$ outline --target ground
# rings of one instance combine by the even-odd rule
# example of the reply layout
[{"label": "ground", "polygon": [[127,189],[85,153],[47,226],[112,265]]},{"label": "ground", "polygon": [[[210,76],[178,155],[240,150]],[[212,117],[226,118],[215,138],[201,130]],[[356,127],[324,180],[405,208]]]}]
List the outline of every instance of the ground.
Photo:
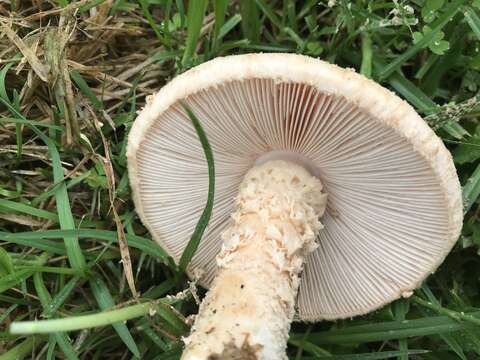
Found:
[{"label": "ground", "polygon": [[[480,359],[480,275],[478,203],[480,192],[480,95],[480,1],[459,0],[369,1],[217,0],[138,0],[26,1],[0,1],[0,359],[178,359],[182,349],[181,336],[188,333],[192,315],[197,311],[195,285],[189,284],[159,246],[152,242],[134,211],[127,177],[125,149],[128,132],[147,95],[155,92],[177,74],[216,56],[252,52],[287,52],[302,53],[351,68],[376,81],[410,102],[436,131],[452,153],[463,188],[465,220],[462,236],[440,269],[410,298],[397,301],[367,316],[344,321],[309,324],[294,323],[288,349],[290,359]],[[18,321],[66,317],[57,324],[36,324],[41,330],[57,331],[48,335],[30,335],[35,325],[23,325]]]}]

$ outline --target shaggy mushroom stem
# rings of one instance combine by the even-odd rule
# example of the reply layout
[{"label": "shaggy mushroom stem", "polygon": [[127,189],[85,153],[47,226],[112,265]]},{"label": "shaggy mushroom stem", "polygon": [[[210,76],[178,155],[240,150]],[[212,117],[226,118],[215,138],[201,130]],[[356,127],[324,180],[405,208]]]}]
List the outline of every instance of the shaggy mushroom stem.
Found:
[{"label": "shaggy mushroom stem", "polygon": [[286,359],[285,351],[291,322],[295,312],[295,304],[305,257],[318,246],[315,240],[322,225],[319,220],[325,210],[326,196],[322,191],[322,183],[302,167],[294,163],[278,160],[256,166],[249,171],[242,182],[236,202],[236,210],[232,215],[232,225],[222,234],[223,246],[217,258],[218,270],[217,276],[201,305],[190,335],[184,340],[186,345],[182,360],[248,359]]}]

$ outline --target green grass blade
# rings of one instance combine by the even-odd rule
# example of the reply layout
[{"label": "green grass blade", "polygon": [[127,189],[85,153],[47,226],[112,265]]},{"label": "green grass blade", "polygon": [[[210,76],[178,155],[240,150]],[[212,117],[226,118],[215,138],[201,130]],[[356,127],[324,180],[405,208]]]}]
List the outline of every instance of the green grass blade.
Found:
[{"label": "green grass blade", "polygon": [[44,308],[43,312],[43,316],[46,318],[53,316],[60,308],[64,303],[75,287],[78,283],[80,277],[72,277],[66,285],[61,288],[58,292]]},{"label": "green grass blade", "polygon": [[258,6],[267,17],[272,23],[274,25],[280,29],[282,29],[283,25],[280,19],[275,13],[269,3],[264,0],[255,0]]},{"label": "green grass blade", "polygon": [[207,202],[204,210],[196,226],[193,234],[183,252],[179,262],[179,267],[181,271],[185,271],[189,263],[193,257],[199,245],[201,239],[210,219],[214,201],[215,181],[215,172],[213,154],[206,135],[201,125],[199,120],[185,104],[184,108],[193,124],[202,146],[205,156],[207,162],[209,181]]},{"label": "green grass blade", "polygon": [[104,108],[103,104],[93,92],[79,72],[75,70],[71,70],[70,72],[70,76],[80,90],[90,101],[93,105],[96,110],[100,111]]},{"label": "green grass blade", "polygon": [[219,32],[219,33],[216,38],[216,40],[220,40],[227,34],[235,27],[236,27],[238,23],[240,23],[242,19],[240,15],[236,14],[237,15],[232,16],[222,27]]},{"label": "green grass blade", "polygon": [[289,27],[285,27],[281,30],[290,37],[290,39],[296,43],[298,47],[298,49],[302,49],[305,47],[305,43],[299,35],[295,33],[295,31]]},{"label": "green grass blade", "polygon": [[430,54],[428,58],[423,63],[416,73],[414,77],[417,79],[422,80],[424,77],[439,58],[440,56],[436,54]]},{"label": "green grass blade", "polygon": [[[101,278],[95,275],[90,281],[90,285],[95,298],[101,310],[107,310],[113,308],[115,305],[114,301],[107,287],[107,286]],[[115,318],[111,323],[114,329],[130,351],[137,357],[140,358],[140,352],[127,326],[120,320],[116,320]],[[95,320],[91,318],[88,318],[91,323]],[[56,320],[46,320],[49,321],[58,321]]]},{"label": "green grass blade", "polygon": [[6,295],[0,294],[0,301],[7,303],[16,304],[20,305],[31,306],[35,305],[36,304],[32,301],[23,299],[17,296],[17,297],[10,296]]},{"label": "green grass blade", "polygon": [[437,303],[430,301],[425,300],[420,297],[416,295],[411,296],[411,301],[417,304],[426,308],[434,311],[442,315],[446,315],[459,322],[465,321],[477,326],[480,327],[480,319],[477,317],[470,314],[466,314],[463,312],[458,312],[441,306]]},{"label": "green grass blade", "polygon": [[465,6],[464,11],[464,15],[467,22],[472,30],[478,38],[480,41],[480,18],[476,11],[471,7],[469,6]]},{"label": "green grass blade", "polygon": [[0,71],[0,97],[6,101],[9,102],[11,101],[7,93],[5,84],[6,76],[9,70],[14,64],[15,63],[9,63],[4,66]]},{"label": "green grass blade", "polygon": [[267,52],[265,51],[278,52],[292,52],[296,49],[293,47],[271,44],[265,44],[261,43],[253,44],[247,42],[241,41],[239,42],[238,43],[238,47],[253,50]]},{"label": "green grass blade", "polygon": [[[21,125],[17,123],[15,126],[16,137],[17,153],[17,159],[19,159],[22,157],[23,141],[23,135],[22,130],[23,130]],[[13,92],[13,105],[17,110],[21,108],[20,102],[19,95],[16,89],[14,89]]]},{"label": "green grass blade", "polygon": [[54,360],[54,356],[55,348],[57,343],[55,337],[55,336],[50,335],[49,337],[47,353],[46,358],[48,360]]},{"label": "green grass blade", "polygon": [[181,24],[180,22],[180,26],[183,30],[185,26],[185,18],[186,18],[185,14],[185,10],[184,1],[182,0],[175,0],[175,3],[177,7],[178,13],[180,16]]},{"label": "green grass blade", "polygon": [[173,279],[170,279],[166,280],[160,284],[146,291],[143,295],[144,298],[149,299],[155,299],[163,296],[173,289],[175,285],[175,281],[171,280]]},{"label": "green grass blade", "polygon": [[136,326],[139,331],[140,331],[148,337],[148,339],[152,341],[155,345],[155,346],[164,351],[168,351],[169,347],[165,341],[155,332],[147,321],[142,321]]},{"label": "green grass blade", "polygon": [[[359,325],[347,327],[343,329],[320,332],[310,334],[309,341],[318,344],[351,344],[393,340],[419,336],[426,336],[443,334],[472,329],[477,329],[479,328],[469,323],[456,321],[446,316],[432,316],[432,317],[401,321],[401,322],[394,321],[364,325]],[[302,335],[292,334],[293,340],[300,340]],[[476,317],[480,316],[480,312],[474,312],[468,314]]]},{"label": "green grass blade", "polygon": [[439,335],[442,339],[459,358],[463,360],[468,360],[461,346],[457,340],[452,336],[446,334],[443,334]]},{"label": "green grass blade", "polygon": [[16,267],[17,269],[22,270],[30,270],[39,273],[52,273],[56,274],[73,275],[80,275],[77,270],[66,267],[55,267],[41,266],[21,265]]},{"label": "green grass blade", "polygon": [[169,324],[173,327],[179,336],[185,335],[189,328],[185,323],[185,322],[180,319],[177,313],[172,310],[169,305],[163,304],[160,302],[155,308],[155,313],[161,317]]},{"label": "green grass blade", "polygon": [[444,124],[442,128],[449,134],[453,137],[459,140],[464,138],[466,136],[470,136],[470,134],[459,124],[451,121],[446,124]]},{"label": "green grass blade", "polygon": [[297,20],[296,7],[296,5],[294,1],[284,1],[283,12],[284,12],[283,16],[287,19],[282,21],[285,23],[286,22],[288,23],[288,27],[292,29],[295,33],[298,32],[299,28]]},{"label": "green grass blade", "polygon": [[423,113],[430,113],[438,107],[437,104],[420,89],[402,75],[395,73],[389,79],[389,84],[410,103],[418,110]]},{"label": "green grass blade", "polygon": [[48,339],[44,336],[30,336],[19,344],[9,350],[3,354],[0,355],[0,360],[21,360],[32,354],[31,353],[34,346],[39,346]]},{"label": "green grass blade", "polygon": [[168,38],[164,37],[150,12],[148,2],[145,0],[139,0],[140,5],[142,9],[143,14],[147,20],[150,26],[154,32],[157,38],[163,46],[170,47],[170,42],[166,39]]},{"label": "green grass blade", "polygon": [[62,332],[58,332],[54,334],[54,336],[55,340],[59,347],[62,351],[68,360],[78,360],[78,358],[69,338],[67,334]]},{"label": "green grass blade", "polygon": [[102,4],[108,0],[91,0],[84,5],[80,6],[78,11],[81,13],[86,12],[95,7]]},{"label": "green grass blade", "polygon": [[15,272],[15,271],[11,255],[7,252],[4,248],[0,247],[0,277],[3,276],[10,274]]},{"label": "green grass blade", "polygon": [[[15,212],[24,214],[52,221],[54,223],[59,223],[59,218],[57,214],[25,204],[18,202],[4,199],[0,199],[0,212]],[[70,181],[67,186],[67,188],[72,186],[76,184],[85,178],[84,176],[78,176]],[[74,219],[75,224],[81,224],[85,226],[92,226],[93,223],[87,220],[79,219]],[[47,197],[39,196],[40,200],[42,199],[44,200],[50,196],[48,195],[55,195],[55,188],[41,194]],[[38,204],[40,201],[32,201],[32,204]],[[35,200],[39,198],[34,199]]]},{"label": "green grass blade", "polygon": [[17,159],[20,159],[22,156],[23,144],[23,140],[22,129],[21,125],[17,124],[16,125],[16,134],[17,152]]},{"label": "green grass blade", "polygon": [[1,293],[14,287],[18,284],[32,276],[35,272],[27,269],[23,269],[25,270],[19,270],[14,273],[1,277],[0,282],[0,293]]},{"label": "green grass blade", "polygon": [[0,314],[0,324],[4,322],[7,317],[20,305],[18,304],[13,304],[5,310],[4,310],[2,314]]},{"label": "green grass blade", "polygon": [[[72,317],[47,320],[13,322],[10,327],[10,333],[15,334],[45,334],[62,331],[67,332],[103,326],[123,324],[124,321],[151,314],[159,314],[158,308],[161,306],[165,308],[168,306],[162,303],[157,304],[153,302],[148,302],[129,306],[117,309],[103,311],[92,314],[72,316]],[[168,319],[168,322],[176,323],[177,320]],[[166,318],[170,318],[172,313],[171,309]],[[189,329],[183,322],[182,329]]]},{"label": "green grass blade", "polygon": [[[66,255],[66,252],[64,244],[49,240],[41,238],[25,239],[20,236],[16,238],[16,234],[0,232],[0,240],[13,243],[24,246],[39,249],[51,253],[61,255]],[[36,234],[33,232],[29,232],[25,234]]]},{"label": "green grass blade", "polygon": [[[47,308],[52,299],[50,294],[47,289],[44,283],[41,273],[35,273],[33,277],[34,281],[34,286],[43,308]],[[57,343],[64,354],[69,360],[78,360],[76,353],[72,346],[67,334],[63,332],[56,332],[54,335]]]},{"label": "green grass blade", "polygon": [[305,332],[301,341],[290,341],[289,339],[288,343],[291,344],[295,345],[297,348],[296,354],[294,360],[301,360],[303,355],[304,351],[305,350],[317,356],[323,356],[321,355],[331,356],[331,354],[327,351],[317,346],[306,341],[306,340],[312,329],[312,325],[310,325]]},{"label": "green grass blade", "polygon": [[[73,237],[99,239],[118,243],[118,237],[117,232],[105,230],[80,229],[78,230],[52,230],[32,232],[10,233],[0,232],[0,240],[13,242],[21,245],[34,247],[59,254],[65,254],[65,247],[58,243],[51,241],[47,241],[47,239],[63,239]],[[159,259],[167,264],[171,264],[171,257],[155,242],[149,239],[141,237],[136,235],[126,234],[126,238],[130,246],[136,248],[149,255]],[[33,240],[38,240],[34,244]]]},{"label": "green grass blade", "polygon": [[[175,50],[171,51],[162,51],[158,52],[151,56],[151,59],[156,62],[161,62],[169,60],[172,60],[180,56],[183,53],[179,50]],[[137,83],[140,79],[136,79]]]},{"label": "green grass blade", "polygon": [[298,356],[300,353],[300,357],[297,359],[297,356],[296,356],[295,360],[299,360],[303,359],[305,357],[301,356],[302,354],[304,351],[316,356],[320,357],[321,356],[332,356],[332,354],[326,350],[310,342],[306,341],[306,338],[308,338],[309,332],[304,334],[303,333],[303,338],[301,340],[289,338],[288,343],[297,347],[299,351],[296,352]]},{"label": "green grass blade", "polygon": [[[448,334],[439,335],[442,339],[452,350],[452,351],[456,353],[459,358],[463,360],[468,360],[461,346],[454,337]],[[426,283],[424,283],[421,288],[421,289],[425,294],[430,301],[437,306],[442,306],[438,300],[433,293]]]},{"label": "green grass blade", "polygon": [[182,60],[182,66],[187,67],[192,63],[192,59],[195,52],[197,46],[197,42],[199,38],[205,12],[208,4],[208,0],[198,0],[194,1],[188,1],[187,24],[187,36],[185,50]]},{"label": "green grass blade", "polygon": [[361,74],[369,78],[371,78],[372,74],[372,54],[373,56],[372,47],[372,41],[370,36],[367,32],[363,32],[365,33],[362,33],[362,61],[360,71]]},{"label": "green grass blade", "polygon": [[258,8],[256,4],[255,0],[244,0],[240,2],[240,13],[242,20],[242,28],[243,36],[247,39],[252,42],[258,42],[260,33],[260,28],[261,24],[260,21]]},{"label": "green grass blade", "polygon": [[[395,321],[401,321],[405,320],[405,318],[409,310],[409,302],[404,299],[400,299],[392,304],[392,309],[394,316]],[[400,355],[397,360],[408,360],[408,339],[399,339],[399,350],[405,353],[405,355]]]},{"label": "green grass blade", "polygon": [[53,221],[58,223],[58,216],[51,212],[33,207],[28,205],[13,201],[2,199],[0,199],[0,210],[12,211],[37,217]]},{"label": "green grass blade", "polygon": [[214,0],[214,11],[215,17],[214,38],[215,43],[219,38],[220,30],[223,26],[225,21],[226,12],[228,7],[229,0]]},{"label": "green grass blade", "polygon": [[[55,195],[56,188],[58,184],[58,183],[52,186],[50,190],[43,192],[34,198],[33,198],[32,202],[31,202],[33,206],[36,206],[50,197]],[[82,182],[86,179],[92,174],[92,170],[87,170],[82,174],[78,176],[73,177],[68,180],[66,185],[67,189],[68,189]],[[85,221],[82,221],[82,224],[85,224]]]},{"label": "green grass blade", "polygon": [[43,278],[41,273],[35,273],[33,277],[35,290],[42,306],[43,307],[49,306],[48,305],[51,300],[52,300],[50,294],[47,289],[43,281]]},{"label": "green grass blade", "polygon": [[309,14],[312,8],[318,4],[318,0],[307,0],[309,1],[305,1],[305,3],[300,11],[298,12],[297,17],[298,19],[302,19],[303,18]]},{"label": "green grass blade", "polygon": [[[61,182],[56,189],[55,194],[56,203],[60,225],[62,229],[75,229],[74,219],[71,210],[70,203],[65,183],[63,181],[64,172],[60,161],[60,157],[57,149],[53,142],[42,133],[41,132],[44,141],[46,142],[49,149],[52,161],[54,178],[54,182]],[[86,263],[77,237],[65,238],[65,246],[70,264],[75,269],[79,271],[84,271],[86,267]]]},{"label": "green grass blade", "polygon": [[480,165],[478,165],[474,172],[468,179],[466,183],[463,187],[462,192],[464,211],[465,215],[469,211],[480,195]]}]

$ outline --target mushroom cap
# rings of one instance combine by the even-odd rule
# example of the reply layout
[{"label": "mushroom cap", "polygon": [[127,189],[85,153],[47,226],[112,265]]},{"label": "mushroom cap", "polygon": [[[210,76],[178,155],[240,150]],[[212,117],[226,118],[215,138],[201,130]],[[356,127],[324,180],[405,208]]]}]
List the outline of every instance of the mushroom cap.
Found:
[{"label": "mushroom cap", "polygon": [[228,225],[239,185],[245,174],[256,162],[271,158],[285,158],[297,160],[320,178],[328,195],[327,209],[322,219],[325,228],[319,234],[319,247],[307,257],[297,302],[299,318],[307,321],[344,318],[368,313],[402,296],[409,296],[439,265],[456,242],[462,226],[461,188],[451,156],[441,141],[409,104],[376,83],[352,71],[301,55],[265,53],[231,56],[211,60],[180,75],[147,100],[147,104],[138,116],[130,132],[127,151],[129,176],[137,212],[155,240],[178,262],[205,205],[208,186],[207,164],[197,135],[180,102],[186,103],[200,120],[213,150],[216,170],[215,200],[211,220],[189,269],[204,269],[203,285],[208,287],[216,272],[215,258],[221,247],[220,234]]}]

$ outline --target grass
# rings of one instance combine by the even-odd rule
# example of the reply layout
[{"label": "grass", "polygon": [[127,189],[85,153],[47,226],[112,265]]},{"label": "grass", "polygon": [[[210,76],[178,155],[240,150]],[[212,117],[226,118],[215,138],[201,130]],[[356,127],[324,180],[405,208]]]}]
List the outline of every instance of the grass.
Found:
[{"label": "grass", "polygon": [[[143,106],[146,98],[174,76],[193,66],[217,56],[258,51],[277,51],[303,53],[356,70],[389,88],[411,103],[435,130],[452,152],[463,188],[465,222],[461,238],[438,272],[431,276],[412,297],[398,301],[364,317],[341,321],[293,325],[288,352],[290,359],[480,359],[480,231],[478,199],[480,195],[480,2],[476,0],[352,1],[284,0],[200,1],[147,0],[66,0],[58,1],[14,1],[0,3],[0,159],[0,359],[178,359],[181,352],[181,337],[187,333],[197,307],[186,279],[165,252],[151,240],[134,212],[126,170],[126,139],[137,110]],[[183,254],[181,268],[185,268],[200,238],[194,234],[189,251]],[[46,323],[27,322],[42,318]]]}]

